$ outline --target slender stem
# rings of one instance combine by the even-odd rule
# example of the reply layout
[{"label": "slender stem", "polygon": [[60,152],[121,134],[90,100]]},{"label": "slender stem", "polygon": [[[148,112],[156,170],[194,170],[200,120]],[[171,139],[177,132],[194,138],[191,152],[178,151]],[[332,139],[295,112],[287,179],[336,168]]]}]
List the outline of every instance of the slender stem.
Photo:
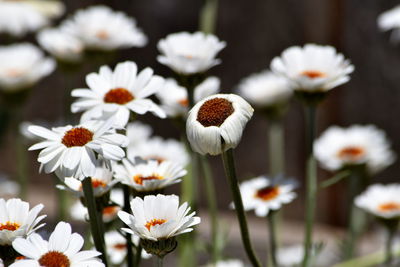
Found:
[{"label": "slender stem", "polygon": [[157,257],[157,267],[163,267],[163,257]]},{"label": "slender stem", "polygon": [[282,122],[281,120],[271,120],[268,129],[268,144],[269,172],[271,176],[275,176],[284,173],[285,160],[284,145],[284,134]]},{"label": "slender stem", "polygon": [[95,246],[97,251],[101,253],[100,257],[105,265],[106,267],[108,266],[104,238],[104,232],[102,220],[101,215],[97,208],[96,202],[94,197],[92,184],[91,177],[87,177],[83,179],[82,184],[86,205],[89,215],[89,219],[91,231]]},{"label": "slender stem", "polygon": [[139,266],[142,258],[142,246],[140,245],[140,241],[136,249],[135,261],[135,265],[133,266],[137,267]]},{"label": "slender stem", "polygon": [[270,212],[267,217],[268,221],[269,235],[269,240],[270,246],[269,244],[270,252],[270,267],[276,267],[278,266],[276,257],[277,245],[277,239],[276,232],[277,234],[276,227],[276,223],[277,215],[278,215],[277,211],[270,211]]},{"label": "slender stem", "polygon": [[217,205],[215,188],[208,160],[205,156],[201,156],[200,161],[203,173],[204,180],[206,189],[206,195],[208,206],[209,215],[211,223],[211,236],[212,242],[211,246],[212,252],[212,263],[216,263],[219,258],[218,238],[218,232],[217,209]]},{"label": "slender stem", "polygon": [[[133,265],[135,264],[133,252],[132,247],[132,243],[131,234],[127,233],[125,233],[126,241],[127,257],[127,261],[128,267],[132,267],[132,266],[136,267],[138,265]],[[130,195],[131,191],[128,185],[123,185],[124,202],[123,211],[130,213]]]},{"label": "slender stem", "polygon": [[235,166],[234,162],[233,151],[232,149],[228,149],[228,150],[222,153],[223,164],[227,178],[231,191],[236,212],[239,222],[241,232],[242,240],[245,250],[250,261],[254,267],[261,267],[260,263],[256,256],[252,247],[248,230],[246,216],[244,209],[241,195],[236,174]]},{"label": "slender stem", "polygon": [[393,262],[394,256],[393,250],[393,246],[395,234],[398,228],[398,220],[396,219],[392,219],[388,220],[384,220],[384,224],[386,228],[387,232],[387,236],[385,246],[385,262],[386,266],[390,266]]},{"label": "slender stem", "polygon": [[214,33],[215,31],[216,25],[216,21],[218,6],[218,0],[205,0],[205,3],[201,10],[199,23],[199,27],[200,31],[202,31],[206,33]]},{"label": "slender stem", "polygon": [[305,229],[304,250],[305,252],[302,267],[309,267],[311,263],[311,252],[312,240],[313,226],[315,218],[316,199],[317,191],[317,182],[316,163],[315,159],[313,155],[313,143],[315,138],[316,124],[316,106],[312,105],[306,106],[307,125],[306,129],[307,129],[306,139],[307,143],[307,154],[306,177],[306,201],[305,210],[306,214]]}]

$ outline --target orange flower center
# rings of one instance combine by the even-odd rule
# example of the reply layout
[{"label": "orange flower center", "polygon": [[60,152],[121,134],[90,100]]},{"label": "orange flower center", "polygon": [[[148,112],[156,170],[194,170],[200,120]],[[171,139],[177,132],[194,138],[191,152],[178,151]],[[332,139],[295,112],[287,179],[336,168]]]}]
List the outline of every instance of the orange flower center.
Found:
[{"label": "orange flower center", "polygon": [[199,110],[197,115],[197,119],[204,127],[215,126],[219,127],[234,111],[234,109],[231,102],[223,98],[213,98],[203,103]]},{"label": "orange flower center", "polygon": [[166,222],[168,220],[162,219],[155,219],[148,221],[145,225],[145,226],[150,232],[151,227],[155,226],[156,225],[160,225]]},{"label": "orange flower center", "polygon": [[95,35],[98,39],[103,40],[107,40],[109,37],[109,33],[105,30],[100,30],[98,31],[97,31]]},{"label": "orange flower center", "polygon": [[316,70],[307,70],[300,73],[302,74],[300,75],[305,76],[311,79],[320,78],[326,77],[326,74],[320,71]]},{"label": "orange flower center", "polygon": [[279,187],[275,186],[268,186],[258,190],[255,194],[255,197],[260,199],[264,201],[268,201],[273,199],[277,197],[279,194]]},{"label": "orange flower center", "polygon": [[97,179],[93,179],[92,177],[92,186],[93,188],[97,188],[101,187],[103,188],[107,186],[107,185],[104,181]]},{"label": "orange flower center", "polygon": [[104,97],[104,102],[107,103],[114,103],[122,105],[127,103],[133,100],[135,98],[134,97],[131,92],[124,88],[114,88],[116,89],[112,89],[107,92]]},{"label": "orange flower center", "polygon": [[15,258],[15,261],[22,260],[26,259],[26,257],[24,256],[19,256]]},{"label": "orange flower center", "polygon": [[70,266],[70,262],[67,256],[60,252],[56,251],[50,251],[45,254],[39,259],[39,263],[41,266],[48,267],[68,267]]},{"label": "orange flower center", "polygon": [[16,78],[22,76],[24,72],[22,70],[14,68],[12,68],[7,70],[6,71],[6,76],[13,78]]},{"label": "orange flower center", "polygon": [[178,101],[178,104],[182,106],[183,107],[188,107],[189,105],[189,101],[186,97],[186,99],[182,99]]},{"label": "orange flower center", "polygon": [[400,211],[400,203],[396,202],[386,202],[388,203],[384,203],[380,205],[379,205],[378,209],[383,212],[387,212]]},{"label": "orange flower center", "polygon": [[11,231],[15,231],[15,230],[19,229],[20,225],[21,224],[9,222],[4,223],[6,224],[0,224],[0,231],[5,230]]},{"label": "orange flower center", "polygon": [[125,250],[127,246],[125,243],[116,243],[118,244],[114,244],[113,248],[117,250]]},{"label": "orange flower center", "polygon": [[152,156],[150,156],[143,158],[146,160],[156,160],[159,164],[166,160],[166,159],[156,155]]},{"label": "orange flower center", "polygon": [[116,214],[119,210],[119,206],[108,206],[104,208],[102,212],[103,215],[112,215]]},{"label": "orange flower center", "polygon": [[354,161],[358,160],[365,154],[365,150],[361,147],[351,146],[344,148],[338,152],[338,157],[343,160],[347,160]]},{"label": "orange flower center", "polygon": [[93,140],[93,132],[85,128],[81,127],[76,127],[78,128],[73,128],[65,133],[63,137],[61,142],[67,147],[82,146]]},{"label": "orange flower center", "polygon": [[146,176],[138,175],[134,176],[134,178],[133,179],[136,184],[143,185],[143,181],[150,180],[161,180],[165,178],[161,176],[156,174],[152,174],[154,175]]}]

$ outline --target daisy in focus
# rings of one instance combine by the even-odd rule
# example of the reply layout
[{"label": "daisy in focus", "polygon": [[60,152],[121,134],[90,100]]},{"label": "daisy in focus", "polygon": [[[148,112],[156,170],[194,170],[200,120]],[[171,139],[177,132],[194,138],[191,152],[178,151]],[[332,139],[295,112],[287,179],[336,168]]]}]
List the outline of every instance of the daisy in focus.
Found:
[{"label": "daisy in focus", "polygon": [[244,182],[240,183],[240,191],[242,196],[244,209],[247,211],[254,210],[256,215],[260,217],[264,217],[268,215],[271,210],[278,210],[285,204],[292,202],[297,196],[294,190],[297,186],[297,184],[294,180],[277,178],[275,179],[270,179],[264,176],[260,176]]},{"label": "daisy in focus", "polygon": [[275,57],[271,63],[271,70],[277,74],[286,77],[295,91],[301,91],[311,93],[325,92],[349,81],[350,79],[349,74],[354,71],[354,66],[350,64],[349,60],[345,59],[343,55],[337,52],[335,48],[330,46],[325,46],[313,44],[307,44],[303,47],[295,46],[287,48],[280,57]]},{"label": "daisy in focus", "polygon": [[80,235],[72,232],[70,224],[63,222],[59,222],[50,236],[48,241],[44,240],[39,234],[31,234],[27,239],[17,238],[12,244],[14,249],[24,257],[24,259],[19,260],[9,266],[12,267],[38,267],[40,266],[53,267],[57,266],[74,267],[88,266],[93,267],[104,267],[105,265],[96,257],[100,255],[99,252],[92,250],[81,251],[84,241]]},{"label": "daisy in focus", "polygon": [[130,111],[139,114],[143,114],[150,112],[161,118],[165,118],[166,114],[159,106],[152,101],[149,97],[157,92],[164,85],[164,79],[159,76],[153,75],[153,69],[147,68],[138,73],[137,65],[133,62],[127,61],[116,65],[114,72],[107,66],[101,66],[99,73],[91,73],[86,76],[86,82],[89,88],[74,89],[70,95],[80,98],[72,104],[71,111],[75,113],[84,111],[81,118],[83,122],[88,120],[106,118],[114,115],[115,125],[119,127],[125,127],[128,122],[130,115]]},{"label": "daisy in focus", "polygon": [[43,139],[43,141],[30,147],[29,150],[41,150],[38,157],[38,161],[46,173],[56,172],[59,177],[74,177],[80,179],[96,175],[96,166],[99,166],[98,156],[102,156],[103,160],[109,160],[120,161],[125,155],[125,151],[120,147],[125,147],[129,144],[126,136],[116,133],[114,128],[112,128],[113,120],[111,119],[107,121],[88,121],[76,126],[69,126],[53,128],[50,130],[40,126],[30,126],[29,131],[35,135]]},{"label": "daisy in focus", "polygon": [[147,38],[142,31],[136,25],[136,21],[122,12],[114,11],[110,8],[106,6],[93,6],[76,12],[73,17],[65,21],[61,26],[61,28],[82,41],[86,48],[90,49],[110,51],[117,49],[135,47],[143,47],[147,42]]},{"label": "daisy in focus", "polygon": [[170,161],[165,161],[161,162],[150,160],[146,162],[133,164],[129,160],[123,159],[122,161],[123,165],[114,165],[115,178],[122,183],[127,185],[138,192],[148,192],[160,190],[170,185],[180,182],[182,177],[186,175],[187,171],[183,169],[180,165]]},{"label": "daisy in focus", "polygon": [[206,71],[212,67],[221,63],[221,59],[216,59],[216,55],[226,46],[226,43],[221,41],[215,36],[211,34],[205,34],[201,32],[190,33],[186,32],[180,32],[178,33],[169,34],[165,39],[160,40],[157,46],[161,54],[156,58],[160,63],[166,65],[174,71],[178,73],[187,75],[191,74],[202,73]]},{"label": "daisy in focus", "polygon": [[6,91],[10,91],[27,88],[33,85],[41,79],[51,73],[55,67],[55,62],[53,59],[45,57],[43,52],[34,45],[27,43],[21,43],[23,44],[18,44],[6,46],[0,46],[0,89]]},{"label": "daisy in focus", "polygon": [[384,132],[372,125],[363,126],[355,125],[348,128],[344,128],[333,126],[327,129],[314,143],[314,153],[316,158],[322,165],[326,169],[333,171],[337,171],[348,166],[365,164],[368,171],[372,174],[378,173],[390,165],[395,161],[396,157]]},{"label": "daisy in focus", "polygon": [[37,216],[43,208],[42,204],[37,205],[31,209],[29,209],[29,203],[18,199],[11,199],[7,200],[0,198],[0,246],[11,245],[12,241],[18,237],[24,237],[29,236],[45,224],[38,224],[47,216],[45,215]]},{"label": "daisy in focus", "polygon": [[203,155],[208,154],[213,155],[217,155],[231,148],[235,148],[238,144],[241,138],[245,126],[252,116],[254,110],[244,99],[239,96],[232,94],[217,94],[205,98],[196,104],[189,112],[186,124],[186,131],[188,139],[193,150]]}]

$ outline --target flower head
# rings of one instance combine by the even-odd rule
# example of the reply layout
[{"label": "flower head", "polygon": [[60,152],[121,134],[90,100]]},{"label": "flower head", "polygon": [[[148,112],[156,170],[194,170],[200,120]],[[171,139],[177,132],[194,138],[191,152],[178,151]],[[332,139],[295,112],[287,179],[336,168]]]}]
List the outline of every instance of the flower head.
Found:
[{"label": "flower head", "polygon": [[35,233],[26,238],[17,238],[12,244],[14,249],[24,257],[24,258],[10,265],[10,267],[30,267],[34,266],[53,267],[77,267],[81,266],[100,267],[106,266],[97,258],[101,253],[93,250],[81,251],[84,243],[83,237],[76,233],[72,233],[70,224],[63,222],[59,222],[50,236],[48,241],[44,240],[41,236]]},{"label": "flower head", "polygon": [[393,30],[391,37],[392,37],[393,41],[399,42],[400,24],[400,6],[396,6],[396,7],[382,13],[377,19],[378,27],[383,31]]},{"label": "flower head", "polygon": [[50,74],[55,69],[55,63],[53,59],[45,58],[43,52],[34,45],[27,43],[21,43],[23,44],[18,44],[6,46],[0,46],[0,88],[9,91],[24,88],[31,86],[44,77]]},{"label": "flower head", "polygon": [[400,219],[400,184],[390,184],[388,185],[376,184],[368,187],[366,191],[357,197],[355,199],[355,205],[360,208],[378,217],[388,219]]},{"label": "flower head", "polygon": [[344,58],[342,54],[336,52],[336,48],[329,46],[324,46],[312,44],[306,44],[304,47],[294,46],[287,49],[282,53],[281,57],[276,57],[272,60],[271,65],[272,71],[287,78],[295,91],[301,91],[313,93],[320,92],[325,92],[349,81],[350,79],[349,74],[353,72],[354,66],[350,64],[350,61]]},{"label": "flower head", "polygon": [[293,201],[296,196],[296,193],[292,191],[297,187],[297,182],[288,179],[286,180],[279,177],[274,179],[270,179],[264,176],[260,176],[244,182],[240,184],[240,191],[242,196],[244,208],[246,210],[254,210],[256,215],[260,217],[266,217],[271,210],[279,210],[283,204],[287,204]]},{"label": "flower head", "polygon": [[29,209],[29,203],[16,198],[7,200],[0,199],[0,246],[10,245],[13,240],[18,237],[25,237],[30,235],[45,224],[38,224],[47,216],[45,215],[38,216],[39,212],[44,208],[42,204],[37,205],[30,210]]},{"label": "flower head", "polygon": [[218,52],[226,46],[226,42],[221,42],[216,36],[209,34],[208,35],[201,32],[190,33],[186,32],[182,32],[178,33],[169,34],[165,39],[160,40],[158,44],[158,48],[161,54],[157,59],[160,63],[169,67],[177,73],[186,74],[202,73],[214,66],[220,64],[220,60],[215,58]]},{"label": "flower head", "polygon": [[144,199],[137,197],[131,201],[131,208],[133,215],[126,212],[121,211],[117,214],[123,222],[129,226],[129,229],[125,228],[121,229],[127,232],[138,235],[141,239],[145,239],[155,241],[162,239],[166,239],[185,233],[190,232],[194,229],[192,227],[200,223],[200,218],[195,216],[195,212],[189,214],[190,209],[186,202],[179,207],[179,197],[175,195],[164,195],[158,194],[157,196],[153,195],[144,196]]},{"label": "flower head", "polygon": [[323,167],[329,170],[336,171],[347,166],[365,164],[370,173],[377,173],[393,163],[396,158],[394,152],[390,149],[390,144],[384,132],[371,125],[363,126],[355,125],[348,128],[343,128],[335,126],[331,127],[322,134],[314,143],[314,154]]},{"label": "flower head", "polygon": [[87,48],[99,50],[113,50],[122,48],[137,47],[143,47],[147,42],[147,38],[143,33],[136,25],[136,21],[132,18],[121,12],[114,11],[106,6],[93,6],[86,9],[76,12],[73,17],[63,23],[61,26],[66,31],[80,39]]},{"label": "flower head", "polygon": [[89,121],[76,126],[69,126],[53,128],[51,130],[38,126],[30,126],[29,131],[45,140],[30,147],[29,150],[36,150],[41,149],[38,159],[46,173],[56,172],[61,177],[73,177],[77,178],[92,177],[96,174],[96,166],[100,165],[97,158],[99,155],[106,160],[113,160],[118,161],[124,157],[125,153],[121,147],[128,146],[128,140],[126,136],[116,133],[112,127],[113,121],[111,119],[105,122],[103,121]]},{"label": "flower head", "polygon": [[245,125],[252,116],[253,112],[253,108],[243,99],[239,96],[232,94],[216,94],[208,97],[200,101],[190,110],[186,125],[187,136],[193,150],[201,154],[217,155],[230,148],[236,147],[240,141]]},{"label": "flower head", "polygon": [[163,86],[164,80],[159,76],[153,75],[153,69],[147,68],[137,74],[137,65],[133,62],[127,61],[116,65],[114,72],[107,66],[101,66],[99,73],[92,73],[86,76],[86,82],[90,88],[86,89],[74,89],[71,94],[75,97],[80,97],[77,101],[72,104],[71,109],[73,113],[84,111],[81,121],[109,117],[109,114],[115,115],[115,126],[123,127],[127,124],[130,115],[130,111],[140,114],[151,112],[162,118],[166,117],[165,112],[148,97],[155,93]]},{"label": "flower head", "polygon": [[126,134],[129,140],[128,150],[128,152],[130,147],[134,147],[142,143],[145,143],[150,137],[153,131],[151,127],[151,126],[148,125],[138,121],[134,121],[136,122],[129,123],[127,124],[126,129]]}]

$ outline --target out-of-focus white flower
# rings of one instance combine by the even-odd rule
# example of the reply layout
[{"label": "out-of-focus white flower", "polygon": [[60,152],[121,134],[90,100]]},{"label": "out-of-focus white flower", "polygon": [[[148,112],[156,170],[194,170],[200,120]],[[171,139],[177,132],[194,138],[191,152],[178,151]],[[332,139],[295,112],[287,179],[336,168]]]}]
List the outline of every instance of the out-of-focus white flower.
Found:
[{"label": "out-of-focus white flower", "polygon": [[307,44],[303,47],[295,46],[287,48],[280,57],[275,57],[271,63],[271,70],[279,75],[286,77],[290,82],[294,90],[314,93],[327,91],[347,82],[350,80],[349,74],[353,72],[354,66],[350,64],[350,61],[344,58],[343,54],[338,53],[334,47],[328,46],[324,46],[313,44]]},{"label": "out-of-focus white flower", "polygon": [[241,81],[238,87],[238,93],[253,105],[260,108],[266,108],[270,107],[277,106],[287,103],[290,98],[293,94],[293,89],[292,89],[288,80],[280,75],[277,75],[269,71],[264,71],[260,73],[253,74],[246,78]]},{"label": "out-of-focus white flower", "polygon": [[152,160],[142,163],[138,163],[132,164],[129,160],[123,159],[123,165],[114,165],[115,176],[120,182],[129,186],[139,192],[144,192],[160,190],[170,185],[180,182],[182,177],[186,175],[187,171],[183,169],[180,165],[170,161],[159,162]]},{"label": "out-of-focus white flower", "polygon": [[[36,10],[45,16],[49,18],[57,18],[63,15],[65,11],[65,6],[63,2],[62,1],[52,0],[18,0],[18,3],[23,3],[29,5]],[[0,0],[0,2],[3,1],[10,1],[12,2],[16,0]]]},{"label": "out-of-focus white flower", "polygon": [[240,191],[242,196],[244,209],[248,211],[249,210],[254,210],[256,215],[260,217],[264,217],[268,215],[271,210],[279,210],[282,205],[292,202],[296,195],[293,191],[297,186],[296,182],[288,179],[276,178],[272,180],[264,176],[260,176],[244,182],[240,184]]},{"label": "out-of-focus white flower", "polygon": [[24,259],[19,260],[9,266],[17,267],[62,266],[77,267],[81,266],[100,267],[106,266],[97,258],[101,253],[93,250],[79,251],[82,249],[84,242],[83,238],[78,233],[72,233],[70,224],[63,222],[59,222],[50,236],[48,241],[43,240],[41,236],[35,233],[31,235],[26,239],[22,238],[17,238],[12,244],[14,249],[24,257]]},{"label": "out-of-focus white flower", "polygon": [[149,98],[152,95],[162,88],[164,81],[160,76],[154,75],[152,68],[146,68],[137,74],[137,65],[133,62],[127,61],[116,65],[114,72],[107,66],[101,66],[99,73],[91,73],[86,76],[86,82],[89,87],[88,89],[74,89],[71,94],[75,97],[80,97],[77,101],[72,104],[71,109],[73,113],[84,111],[82,115],[81,121],[103,118],[107,114],[113,114],[115,126],[125,127],[129,119],[130,111],[140,114],[151,112],[161,118],[166,118],[165,112]]},{"label": "out-of-focus white flower", "polygon": [[355,205],[378,217],[389,219],[400,219],[400,184],[390,184],[388,185],[376,184],[368,187],[366,191],[359,196],[355,198]]},{"label": "out-of-focus white flower", "polygon": [[208,96],[216,94],[220,92],[220,79],[214,76],[210,76],[197,86],[195,87],[194,92],[194,100],[196,103]]},{"label": "out-of-focus white flower", "polygon": [[157,47],[161,54],[157,59],[160,63],[166,65],[176,72],[184,74],[192,74],[205,72],[212,67],[221,63],[221,60],[216,58],[217,53],[225,47],[226,43],[221,41],[215,36],[211,34],[205,34],[201,32],[190,33],[186,32],[169,34],[165,39],[160,40]]},{"label": "out-of-focus white flower", "polygon": [[[286,267],[290,267],[299,266],[303,260],[304,254],[304,245],[300,244],[293,245],[279,248],[276,255],[279,266]],[[334,261],[336,257],[335,253],[332,251],[336,250],[328,245],[328,247],[323,247],[318,249],[314,246],[312,247],[311,252],[314,257],[313,261],[313,266],[325,267],[326,266],[331,266]]]},{"label": "out-of-focus white flower", "polygon": [[123,211],[119,211],[118,215],[123,222],[129,226],[129,228],[121,228],[126,232],[138,235],[142,239],[146,239],[154,241],[161,239],[166,239],[185,233],[190,232],[194,229],[192,227],[200,223],[200,218],[195,216],[195,211],[189,214],[190,208],[186,202],[179,207],[179,197],[175,195],[164,195],[158,194],[157,196],[153,195],[144,196],[144,199],[137,197],[131,201],[131,208],[133,215]]},{"label": "out-of-focus white flower", "polygon": [[0,88],[4,90],[9,91],[24,88],[31,86],[37,82],[42,78],[50,74],[55,69],[55,62],[53,59],[44,57],[43,52],[34,45],[27,43],[21,43],[23,44],[18,44],[6,46],[0,46]]},{"label": "out-of-focus white flower", "polygon": [[32,6],[20,1],[0,1],[0,33],[6,33],[15,36],[20,37],[29,32],[34,32],[48,24],[48,19],[34,8]]},{"label": "out-of-focus white flower", "polygon": [[122,48],[139,47],[146,45],[147,39],[142,30],[137,27],[134,19],[121,12],[114,11],[110,8],[106,6],[93,6],[85,9],[77,11],[73,17],[65,21],[60,27],[80,39],[88,49],[105,50],[113,50]]},{"label": "out-of-focus white flower", "polygon": [[378,26],[382,31],[394,30],[393,31],[391,37],[392,41],[398,42],[400,38],[400,6],[396,6],[396,7],[384,12],[380,15],[379,15],[377,20]]},{"label": "out-of-focus white flower", "polygon": [[145,142],[140,143],[135,146],[129,146],[127,151],[128,157],[133,163],[136,157],[139,157],[145,160],[156,160],[159,162],[166,161],[170,161],[182,166],[186,166],[190,161],[190,157],[184,145],[180,142],[176,140],[172,139],[164,139],[160,137],[154,137],[149,139]]},{"label": "out-of-focus white flower", "polygon": [[82,42],[74,36],[60,29],[55,28],[53,29],[45,29],[39,32],[37,36],[37,39],[41,47],[42,47],[53,56],[63,61],[70,62],[75,62],[80,60],[82,56],[84,50],[84,46]]},{"label": "out-of-focus white flower", "polygon": [[0,246],[10,245],[15,238],[20,237],[25,237],[30,235],[45,224],[38,224],[47,216],[45,215],[38,216],[39,212],[44,208],[42,204],[37,205],[30,210],[29,209],[30,206],[28,202],[23,201],[20,199],[13,199],[6,200],[4,199],[0,199]]},{"label": "out-of-focus white flower", "polygon": [[126,134],[129,140],[128,151],[130,147],[134,147],[138,145],[147,141],[150,137],[153,131],[150,125],[145,124],[141,122],[135,121],[136,122],[129,123],[127,124],[126,129]]},{"label": "out-of-focus white flower", "polygon": [[7,175],[0,173],[0,198],[8,198],[17,196],[20,190],[20,188],[19,184],[14,181],[8,179]]},{"label": "out-of-focus white flower", "polygon": [[193,150],[203,155],[207,154],[216,155],[220,154],[224,151],[237,146],[241,138],[245,126],[253,114],[253,109],[242,97],[232,94],[216,94],[208,97],[200,101],[190,110],[186,125],[187,136]]},{"label": "out-of-focus white flower", "polygon": [[234,259],[228,259],[230,260],[225,260],[216,262],[216,264],[209,264],[202,267],[245,267],[245,265],[242,261]]},{"label": "out-of-focus white flower", "polygon": [[336,171],[344,167],[351,165],[365,164],[370,173],[377,173],[393,163],[396,157],[394,153],[390,148],[390,144],[384,132],[371,125],[363,126],[355,125],[348,128],[344,128],[333,126],[326,130],[314,143],[314,154],[323,167],[329,170]]},{"label": "out-of-focus white flower", "polygon": [[124,149],[120,148],[128,145],[128,140],[126,136],[115,133],[115,129],[112,128],[113,120],[111,119],[105,122],[103,121],[88,121],[76,126],[69,126],[53,128],[50,130],[40,126],[30,126],[28,131],[45,140],[30,147],[29,150],[42,150],[39,154],[38,159],[46,173],[56,172],[59,177],[73,177],[81,179],[87,177],[93,177],[96,173],[96,166],[99,166],[98,155],[102,156],[106,160],[112,160],[117,161],[122,159],[125,155]]}]

